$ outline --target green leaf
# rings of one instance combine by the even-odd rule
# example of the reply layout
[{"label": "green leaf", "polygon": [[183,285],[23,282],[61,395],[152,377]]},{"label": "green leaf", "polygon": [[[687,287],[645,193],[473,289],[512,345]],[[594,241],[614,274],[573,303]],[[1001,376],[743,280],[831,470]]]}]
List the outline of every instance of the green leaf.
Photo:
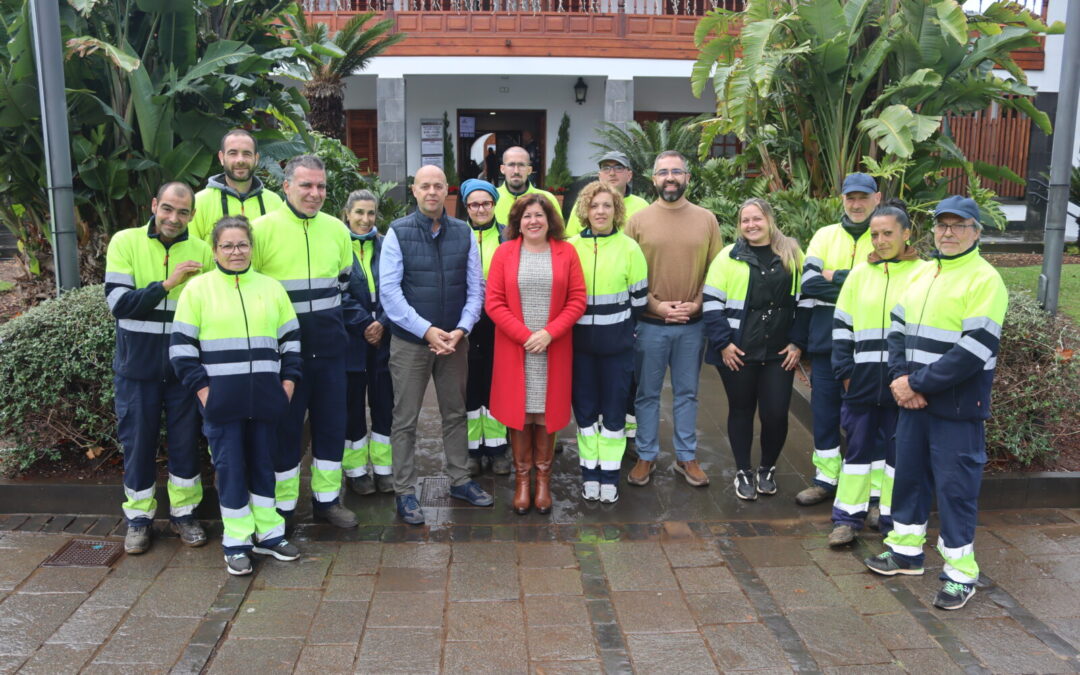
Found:
[{"label": "green leaf", "polygon": [[6,81],[0,79],[0,127],[7,128],[16,128],[25,126],[35,122],[40,117],[38,93],[37,88],[27,83],[19,83],[13,85]]},{"label": "green leaf", "polygon": [[864,18],[873,0],[848,0],[843,6],[845,22],[848,31],[847,40],[848,47],[854,46],[861,36],[864,26]]},{"label": "green leaf", "polygon": [[914,122],[914,113],[906,106],[898,104],[887,107],[878,117],[866,119],[859,123],[858,127],[866,131],[885,151],[906,159],[911,156],[914,149],[911,134],[911,127]]},{"label": "green leaf", "polygon": [[1029,98],[1021,97],[1010,99],[1005,104],[1023,112],[1035,123],[1042,132],[1048,135],[1052,133],[1052,125],[1049,117],[1047,113],[1037,108]]},{"label": "green leaf", "polygon": [[805,20],[814,34],[818,36],[820,42],[824,43],[829,41],[845,32],[849,24],[845,21],[845,15],[839,0],[810,0],[799,5],[797,9],[798,16]]},{"label": "green leaf", "polygon": [[976,160],[971,161],[974,170],[981,176],[993,181],[1001,181],[1008,180],[1021,185],[1025,184],[1025,181],[1008,167],[1004,165],[995,165]]},{"label": "green leaf", "polygon": [[135,71],[140,65],[139,59],[132,54],[128,53],[113,45],[91,36],[80,36],[68,40],[66,44],[69,51],[69,56],[73,53],[83,59],[100,51],[117,67],[128,73]]},{"label": "green leaf", "polygon": [[254,53],[253,48],[249,45],[234,41],[223,40],[213,43],[209,46],[196,65],[186,72],[175,87],[175,91],[183,91],[188,89],[199,79],[219,72],[227,66],[244,60]]},{"label": "green leaf", "polygon": [[968,44],[968,33],[967,18],[963,10],[955,0],[940,0],[934,6],[943,33],[951,38],[958,44]]},{"label": "green leaf", "polygon": [[181,143],[161,159],[161,165],[167,180],[177,180],[193,184],[199,182],[208,172],[213,161],[214,153],[199,142],[188,140]]}]

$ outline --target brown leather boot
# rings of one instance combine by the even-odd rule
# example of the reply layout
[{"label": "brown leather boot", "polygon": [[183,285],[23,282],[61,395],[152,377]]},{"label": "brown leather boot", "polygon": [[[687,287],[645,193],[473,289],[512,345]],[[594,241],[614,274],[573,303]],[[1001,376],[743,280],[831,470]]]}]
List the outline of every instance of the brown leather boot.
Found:
[{"label": "brown leather boot", "polygon": [[509,428],[510,442],[515,472],[515,490],[513,500],[513,510],[520,515],[527,514],[531,506],[530,483],[530,475],[533,463],[533,425],[525,425],[523,430]]},{"label": "brown leather boot", "polygon": [[554,444],[556,434],[548,434],[545,427],[541,425],[534,425],[533,437],[534,441],[534,463],[537,469],[536,488],[534,504],[538,513],[545,514],[550,513],[552,505],[552,499],[550,489],[550,482],[551,468],[554,455]]}]

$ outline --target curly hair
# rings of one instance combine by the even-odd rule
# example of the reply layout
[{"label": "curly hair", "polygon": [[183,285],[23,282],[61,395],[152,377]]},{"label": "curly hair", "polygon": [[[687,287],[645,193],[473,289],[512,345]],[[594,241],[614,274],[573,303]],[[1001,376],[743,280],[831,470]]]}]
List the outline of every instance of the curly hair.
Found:
[{"label": "curly hair", "polygon": [[588,211],[593,200],[599,193],[606,193],[612,196],[614,211],[612,221],[612,231],[617,231],[626,225],[626,211],[623,196],[619,194],[617,190],[599,181],[595,181],[585,186],[580,192],[574,208],[583,229],[592,227],[588,217]]},{"label": "curly hair", "polygon": [[547,240],[564,240],[565,230],[563,220],[560,213],[547,197],[539,193],[527,193],[517,198],[511,208],[506,229],[504,233],[504,241],[512,241],[521,235],[520,223],[525,211],[529,206],[536,204],[540,206],[544,212],[548,225]]}]

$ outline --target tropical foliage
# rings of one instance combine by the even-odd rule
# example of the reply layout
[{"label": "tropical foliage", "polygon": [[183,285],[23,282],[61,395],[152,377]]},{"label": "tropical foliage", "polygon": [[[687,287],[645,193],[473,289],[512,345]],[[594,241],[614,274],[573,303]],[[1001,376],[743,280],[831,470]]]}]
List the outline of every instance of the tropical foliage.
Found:
[{"label": "tropical foliage", "polygon": [[[652,197],[656,195],[651,176],[654,160],[659,153],[666,150],[675,150],[687,157],[692,176],[701,165],[698,152],[701,136],[700,122],[708,116],[699,116],[676,120],[648,121],[643,125],[636,122],[629,122],[624,127],[608,122],[602,123],[595,133],[601,139],[591,143],[598,149],[594,156],[598,158],[610,151],[619,151],[628,157],[634,174],[630,189],[636,194]],[[691,182],[690,194],[691,201],[696,201],[695,183]]]},{"label": "tropical foliage", "polygon": [[[93,280],[99,273],[107,234],[140,223],[157,188],[165,179],[200,184],[211,169],[222,133],[236,126],[257,128],[263,160],[268,166],[305,149],[304,97],[268,76],[280,60],[290,58],[294,52],[277,38],[273,18],[292,3],[282,0],[110,0],[69,0],[61,6],[62,37],[66,53],[65,74],[72,153],[75,166],[75,193],[84,278]],[[0,189],[0,220],[17,235],[27,268],[36,274],[48,261],[48,209],[45,200],[44,154],[27,4],[17,0],[0,0],[0,36],[7,45],[0,54]]]},{"label": "tropical foliage", "polygon": [[1037,45],[1036,35],[1064,31],[1060,23],[1048,28],[1011,2],[994,2],[980,15],[967,15],[955,0],[748,0],[742,12],[714,9],[700,22],[694,39],[701,50],[691,80],[696,95],[711,84],[717,96],[717,116],[706,123],[700,146],[703,153],[717,134],[734,133],[746,145],[773,192],[793,188],[818,198],[837,194],[845,174],[862,169],[880,177],[887,195],[901,197],[918,206],[939,200],[947,190],[946,168],[961,168],[969,178],[973,195],[994,220],[1004,221],[999,209],[991,205],[992,193],[979,187],[979,178],[1020,180],[1007,168],[969,161],[957,146],[943,120],[948,115],[984,110],[992,104],[1024,111],[1042,131],[1050,132],[1048,116],[1035,108],[1023,72],[1010,55],[1013,50]]},{"label": "tropical foliage", "polygon": [[395,21],[386,19],[367,25],[376,16],[373,12],[357,14],[331,38],[327,24],[319,22],[309,22],[300,3],[291,4],[281,18],[285,25],[284,32],[288,44],[295,49],[295,60],[283,64],[278,73],[303,83],[302,91],[310,105],[309,120],[313,129],[338,140],[345,140],[344,79],[366,68],[371,60],[407,36],[403,33],[390,34]]}]

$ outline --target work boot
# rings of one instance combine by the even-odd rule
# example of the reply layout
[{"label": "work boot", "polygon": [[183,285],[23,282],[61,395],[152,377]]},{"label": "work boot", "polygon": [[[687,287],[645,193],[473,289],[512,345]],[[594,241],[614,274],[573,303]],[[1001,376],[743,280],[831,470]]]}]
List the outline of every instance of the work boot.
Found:
[{"label": "work boot", "polygon": [[539,514],[549,514],[552,507],[552,498],[550,490],[550,483],[551,469],[554,456],[554,445],[556,438],[556,434],[548,434],[545,426],[537,424],[533,426],[533,438],[534,464],[536,468],[536,487],[534,499],[534,505]]},{"label": "work boot", "polygon": [[349,489],[356,494],[363,496],[374,494],[376,491],[375,483],[370,474],[363,474],[365,475],[354,477],[348,477],[347,482]]},{"label": "work boot", "polygon": [[313,513],[314,517],[317,519],[326,521],[335,526],[344,529],[349,529],[357,527],[358,523],[357,519],[354,513],[342,505],[338,502],[324,508],[316,508]]},{"label": "work boot", "polygon": [[512,503],[514,511],[520,515],[527,514],[531,507],[530,476],[533,460],[533,444],[532,425],[524,425],[524,430],[509,429],[511,449],[515,471],[515,490]]},{"label": "work boot", "polygon": [[125,536],[124,545],[124,549],[127,554],[135,555],[144,553],[150,548],[150,525],[129,525]]},{"label": "work boot", "polygon": [[204,530],[197,520],[172,521],[170,525],[173,532],[178,534],[183,545],[190,547],[199,547],[205,545],[207,540]]},{"label": "work boot", "polygon": [[824,501],[833,499],[835,493],[835,489],[828,489],[815,483],[797,494],[795,500],[798,505],[803,506],[808,506],[815,505]]},{"label": "work boot", "polygon": [[627,476],[627,482],[632,485],[641,486],[647,485],[656,469],[656,465],[655,461],[644,460],[639,458],[636,463]]},{"label": "work boot", "polygon": [[468,473],[470,477],[478,476],[481,472],[481,466],[479,457],[470,454],[467,460],[466,467]]},{"label": "work boot", "polygon": [[491,464],[491,470],[494,475],[510,475],[512,466],[510,457],[507,452],[504,451],[503,453],[493,458]]},{"label": "work boot", "polygon": [[875,503],[869,507],[865,522],[867,527],[874,530],[880,530],[880,520],[881,516],[880,505]]},{"label": "work boot", "polygon": [[709,483],[709,478],[701,468],[697,460],[684,461],[676,461],[673,467],[674,471],[682,475],[688,484],[697,487],[707,486]]},{"label": "work boot", "polygon": [[839,547],[844,546],[853,542],[855,538],[855,531],[851,526],[844,524],[839,524],[834,527],[828,538],[828,545],[831,547]]},{"label": "work boot", "polygon": [[393,475],[391,474],[376,474],[374,479],[377,491],[384,494],[391,494],[395,492],[394,486]]}]

